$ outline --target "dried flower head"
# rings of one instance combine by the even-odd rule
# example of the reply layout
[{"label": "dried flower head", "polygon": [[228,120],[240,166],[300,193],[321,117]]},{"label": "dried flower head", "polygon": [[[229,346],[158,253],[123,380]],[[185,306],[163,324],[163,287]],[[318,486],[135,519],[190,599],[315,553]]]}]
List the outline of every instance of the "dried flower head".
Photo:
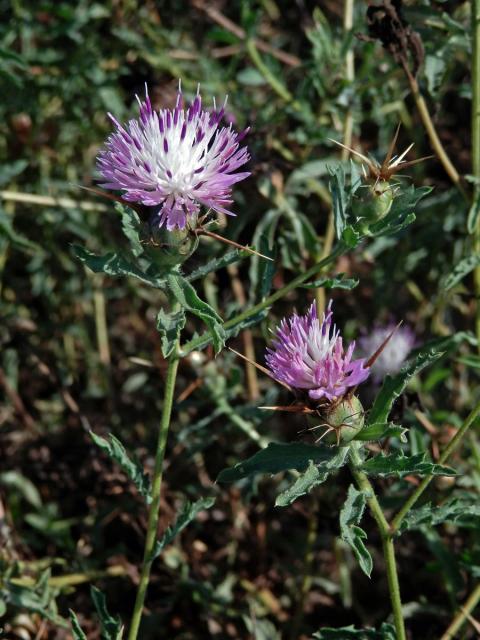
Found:
[{"label": "dried flower head", "polygon": [[116,129],[109,137],[97,160],[98,169],[105,181],[101,186],[109,189],[122,190],[124,200],[142,203],[148,206],[160,206],[158,213],[158,226],[165,226],[169,230],[185,228],[189,222],[195,221],[201,205],[219,212],[235,215],[226,208],[232,203],[231,194],[232,185],[248,176],[249,172],[233,173],[250,159],[247,147],[240,147],[240,143],[247,131],[236,133],[231,126],[225,127],[220,126],[226,103],[217,111],[214,101],[214,109],[210,112],[203,109],[199,92],[188,109],[183,107],[183,97],[179,86],[175,109],[153,110],[147,89],[144,102],[138,98],[140,116],[123,126],[112,115],[108,114]]},{"label": "dried flower head", "polygon": [[373,380],[377,382],[381,381],[387,374],[395,374],[400,370],[415,342],[415,336],[411,328],[404,326],[399,327],[392,333],[395,324],[390,324],[386,326],[374,328],[370,334],[359,339],[359,351],[361,355],[367,355],[375,352],[391,334],[390,338],[379,355],[371,366]]},{"label": "dried flower head", "polygon": [[315,304],[312,304],[306,316],[293,315],[290,319],[283,319],[276,333],[272,348],[267,349],[266,362],[275,379],[294,389],[308,390],[308,395],[311,399],[326,402],[334,402],[344,396],[348,390],[366,380],[371,370],[366,366],[364,358],[352,360],[356,342],[352,342],[345,353],[340,333],[332,323],[331,300],[321,323],[318,318]]}]

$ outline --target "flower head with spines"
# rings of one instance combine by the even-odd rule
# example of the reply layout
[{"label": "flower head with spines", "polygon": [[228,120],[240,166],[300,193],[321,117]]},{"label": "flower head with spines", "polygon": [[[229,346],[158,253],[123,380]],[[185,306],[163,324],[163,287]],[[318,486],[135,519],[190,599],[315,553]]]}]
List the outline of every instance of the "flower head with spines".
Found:
[{"label": "flower head with spines", "polygon": [[190,107],[184,108],[180,84],[175,108],[154,111],[147,90],[143,102],[137,97],[140,114],[138,119],[132,119],[124,126],[117,121],[112,114],[108,114],[116,129],[110,136],[97,159],[97,167],[104,180],[101,187],[122,191],[125,200],[159,208],[156,219],[159,226],[166,226],[167,230],[185,229],[188,223],[194,223],[202,205],[217,212],[234,215],[227,207],[232,204],[231,193],[232,185],[249,176],[249,172],[234,172],[250,159],[248,148],[239,146],[248,129],[238,134],[231,126],[220,126],[226,103],[218,111],[214,101],[214,109],[210,112],[203,109],[199,90]]},{"label": "flower head with spines", "polygon": [[288,319],[283,319],[276,332],[272,347],[267,349],[266,362],[274,378],[295,390],[307,390],[309,398],[325,403],[334,402],[345,396],[348,390],[365,381],[371,372],[364,358],[352,360],[356,342],[351,343],[345,353],[340,333],[332,324],[333,314],[330,302],[321,323],[317,315],[316,306],[314,302],[305,316],[295,314]]}]

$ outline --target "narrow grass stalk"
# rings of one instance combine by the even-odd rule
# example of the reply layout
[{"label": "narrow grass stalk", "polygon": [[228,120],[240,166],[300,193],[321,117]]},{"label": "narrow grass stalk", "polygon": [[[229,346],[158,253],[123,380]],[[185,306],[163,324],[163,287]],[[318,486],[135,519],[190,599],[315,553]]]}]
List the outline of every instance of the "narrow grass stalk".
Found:
[{"label": "narrow grass stalk", "polygon": [[[445,463],[453,452],[457,449],[465,435],[480,413],[480,401],[477,404],[465,420],[460,428],[439,457],[437,463],[441,465]],[[426,489],[434,477],[433,475],[427,475],[421,482],[415,490],[406,501],[393,520],[391,524],[391,529],[392,535],[396,533],[405,517]]]},{"label": "narrow grass stalk", "polygon": [[[254,316],[258,313],[269,307],[276,301],[282,298],[291,291],[302,284],[309,279],[319,274],[322,269],[327,266],[346,251],[346,247],[340,245],[334,249],[330,255],[316,263],[306,271],[300,274],[292,280],[259,303],[255,305],[225,322],[224,327],[227,330]],[[206,333],[193,339],[181,347],[179,354],[182,357],[194,350],[208,345],[212,339],[210,334]]]},{"label": "narrow grass stalk", "polygon": [[442,636],[440,640],[453,640],[479,602],[480,600],[480,583],[479,583],[457,614],[448,628]]},{"label": "narrow grass stalk", "polygon": [[408,80],[417,109],[434,151],[451,180],[461,193],[466,200],[468,200],[468,195],[463,186],[460,175],[450,159],[438,135],[424,98],[420,91],[416,78],[413,76],[405,62],[403,67]]},{"label": "narrow grass stalk", "polygon": [[166,445],[171,416],[177,372],[179,363],[178,346],[169,357],[162,413],[155,458],[155,463],[152,486],[152,501],[150,506],[141,575],[136,598],[129,632],[128,640],[136,640],[141,620],[146,593],[148,586],[153,558],[153,554],[157,537],[163,468]]},{"label": "narrow grass stalk", "polygon": [[379,503],[372,485],[366,474],[359,469],[362,462],[357,450],[353,444],[350,449],[350,468],[353,476],[359,488],[364,491],[367,497],[367,503],[372,515],[376,522],[381,535],[383,552],[386,568],[387,579],[395,626],[397,640],[406,640],[406,635],[403,617],[399,583],[397,569],[393,539],[388,522]]},{"label": "narrow grass stalk", "polygon": [[[471,117],[472,139],[472,174],[478,180],[480,180],[480,0],[472,0],[472,7],[471,11],[472,17],[473,61],[471,82],[472,88],[472,112]],[[476,333],[479,352],[480,350],[480,266],[477,266],[474,271],[474,281],[476,300]],[[474,233],[474,249],[475,253],[480,253],[480,216],[478,217]],[[474,203],[476,202],[480,192],[480,185],[476,183],[474,189]]]},{"label": "narrow grass stalk", "polygon": [[[330,207],[322,252],[320,257],[323,258],[328,255],[331,251],[335,236],[334,217],[332,208]],[[344,0],[343,27],[345,34],[351,33],[353,28],[354,10],[354,4],[355,0]],[[351,147],[353,131],[353,112],[351,108],[348,108],[345,118],[343,130],[343,143],[344,147]],[[355,78],[354,54],[353,47],[349,47],[345,57],[345,78],[348,83],[353,83]],[[325,310],[326,302],[325,291],[323,287],[316,289],[316,303],[318,315],[320,318]],[[343,161],[347,161],[349,157],[350,153],[348,149],[342,148],[341,157]]]}]

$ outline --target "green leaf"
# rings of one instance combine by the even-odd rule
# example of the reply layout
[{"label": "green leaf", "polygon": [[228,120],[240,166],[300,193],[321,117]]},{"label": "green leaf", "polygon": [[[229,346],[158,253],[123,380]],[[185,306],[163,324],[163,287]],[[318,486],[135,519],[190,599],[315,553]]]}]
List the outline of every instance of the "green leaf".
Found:
[{"label": "green leaf", "polygon": [[322,278],[306,284],[302,285],[301,284],[302,288],[311,289],[322,287],[327,289],[336,288],[350,290],[354,288],[359,284],[359,280],[355,278],[345,278],[345,273],[340,273],[335,276],[331,277]]},{"label": "green leaf", "polygon": [[386,235],[397,233],[404,228],[412,223],[415,219],[414,209],[420,200],[432,191],[432,187],[424,187],[416,188],[412,185],[406,189],[403,189],[401,193],[394,198],[391,209],[386,216],[374,224],[370,225],[369,230],[370,234],[376,237]]},{"label": "green leaf", "polygon": [[348,217],[348,213],[347,208],[349,203],[349,199],[346,192],[345,181],[345,172],[342,165],[338,165],[335,169],[328,169],[331,176],[329,183],[329,188],[332,198],[332,206],[333,210],[336,235],[338,239],[342,238],[343,232],[347,225]]},{"label": "green leaf", "polygon": [[162,538],[156,544],[153,553],[153,559],[159,556],[165,547],[172,542],[175,538],[188,524],[194,520],[199,512],[211,508],[215,501],[214,496],[200,499],[194,503],[186,502],[178,516],[174,525],[168,528]]},{"label": "green leaf", "polygon": [[106,599],[104,595],[100,590],[93,586],[91,586],[91,597],[101,624],[102,638],[105,640],[121,640],[123,633],[123,629],[121,621],[119,617],[113,617],[108,611],[106,604]]},{"label": "green leaf", "polygon": [[140,232],[142,223],[136,211],[127,206],[117,202],[115,202],[115,208],[120,215],[122,220],[122,229],[130,244],[132,252],[135,257],[139,256],[144,252],[144,248],[140,240]]},{"label": "green leaf", "polygon": [[378,631],[372,628],[366,629],[356,629],[353,625],[351,626],[339,628],[324,628],[312,635],[314,640],[396,640],[396,633],[394,627],[388,623],[383,623]]},{"label": "green leaf", "polygon": [[104,255],[97,255],[89,251],[78,245],[73,245],[73,250],[77,258],[95,273],[104,273],[111,276],[131,276],[137,278],[143,282],[157,288],[164,288],[166,282],[158,278],[152,277],[130,262],[120,254],[112,252]]},{"label": "green leaf", "polygon": [[239,261],[251,254],[244,250],[234,249],[221,257],[213,259],[198,268],[184,278],[190,283],[194,281],[202,278],[208,274],[216,271],[229,265]]},{"label": "green leaf", "polygon": [[310,492],[316,486],[324,482],[330,473],[342,467],[345,463],[348,450],[347,446],[338,449],[336,454],[329,460],[316,464],[310,459],[309,465],[306,471],[301,474],[296,480],[291,487],[279,494],[274,505],[282,507],[290,505],[298,498]]},{"label": "green leaf", "polygon": [[0,484],[7,488],[11,494],[15,491],[20,493],[23,498],[33,507],[38,510],[42,509],[42,500],[39,492],[33,483],[27,478],[16,471],[11,470],[0,473]]},{"label": "green leaf", "polygon": [[467,228],[469,233],[473,234],[477,226],[478,219],[480,212],[480,190],[477,186],[475,192],[472,204],[469,210],[467,221]]},{"label": "green leaf", "polygon": [[161,335],[162,353],[165,359],[171,354],[183,328],[184,328],[186,321],[185,311],[181,309],[177,312],[167,313],[161,308],[157,315],[157,329]]},{"label": "green leaf", "polygon": [[365,441],[376,441],[381,439],[393,437],[398,438],[403,442],[407,441],[405,434],[408,429],[392,423],[374,423],[367,426],[365,426],[352,440]]},{"label": "green leaf", "polygon": [[396,399],[401,395],[411,378],[427,366],[440,358],[444,352],[434,347],[421,349],[416,356],[408,360],[399,373],[394,376],[387,375],[380,391],[376,397],[372,408],[368,416],[368,422],[367,426],[377,423],[385,423]]},{"label": "green leaf", "polygon": [[79,622],[75,613],[70,608],[69,615],[73,634],[74,640],[88,640],[86,635],[81,628]]},{"label": "green leaf", "polygon": [[458,262],[451,273],[444,279],[442,288],[446,291],[451,289],[480,264],[480,254],[473,254],[464,258]]},{"label": "green leaf", "polygon": [[92,431],[89,432],[95,444],[103,450],[118,464],[128,477],[135,485],[140,494],[145,498],[147,504],[151,504],[151,487],[149,475],[144,472],[142,465],[136,460],[131,460],[128,455],[122,443],[112,434],[108,435],[108,440],[97,435]]},{"label": "green leaf", "polygon": [[434,463],[427,460],[425,452],[410,456],[406,456],[398,451],[388,455],[378,455],[364,462],[361,468],[364,472],[370,475],[375,475],[383,477],[393,475],[400,477],[411,474],[420,475],[431,475],[456,476],[456,471],[452,468]]},{"label": "green leaf", "polygon": [[317,464],[330,462],[338,453],[338,449],[324,446],[314,446],[299,442],[293,443],[271,443],[265,448],[255,454],[250,458],[237,464],[233,467],[222,470],[218,476],[217,481],[222,482],[233,482],[249,476],[260,474],[275,474],[283,471],[292,470],[305,471],[311,462]]},{"label": "green leaf", "polygon": [[410,510],[402,522],[398,533],[408,530],[419,529],[424,526],[435,526],[444,523],[451,523],[460,526],[475,528],[479,527],[480,507],[477,500],[452,497],[441,505],[433,505],[429,503],[417,509]]},{"label": "green leaf", "polygon": [[366,493],[359,491],[352,485],[350,485],[346,500],[340,513],[340,528],[342,540],[348,544],[352,549],[354,554],[357,559],[362,570],[369,578],[373,567],[372,558],[364,543],[367,535],[363,529],[358,526],[363,515],[366,503]]},{"label": "green leaf", "polygon": [[0,208],[0,236],[5,236],[15,248],[24,250],[30,254],[43,254],[44,252],[43,248],[15,230],[13,226],[12,217]]},{"label": "green leaf", "polygon": [[167,274],[167,282],[171,292],[181,306],[203,320],[208,327],[211,334],[215,351],[217,353],[221,350],[224,345],[225,339],[225,332],[223,326],[222,319],[212,307],[200,299],[192,285],[184,278],[178,274]]}]

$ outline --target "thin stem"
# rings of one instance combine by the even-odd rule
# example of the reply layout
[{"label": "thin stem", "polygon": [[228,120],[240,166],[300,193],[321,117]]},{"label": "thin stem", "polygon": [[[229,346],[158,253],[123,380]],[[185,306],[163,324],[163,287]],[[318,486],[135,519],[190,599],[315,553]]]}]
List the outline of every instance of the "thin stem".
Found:
[{"label": "thin stem", "polygon": [[461,606],[459,611],[443,635],[440,640],[452,640],[457,634],[472,612],[480,601],[480,583],[479,583],[469,597],[463,606]]},{"label": "thin stem", "polygon": [[158,438],[152,486],[152,500],[149,513],[142,569],[128,637],[128,640],[136,640],[141,620],[146,593],[148,586],[153,559],[153,554],[157,536],[164,459],[173,401],[177,371],[179,363],[178,344],[169,359],[166,379],[162,414]]},{"label": "thin stem", "polygon": [[428,136],[431,144],[437,156],[451,180],[468,202],[468,196],[462,184],[460,175],[453,164],[441,142],[429,112],[426,102],[421,93],[416,79],[409,70],[406,62],[403,62],[403,68],[408,80],[417,109]]},{"label": "thin stem", "polygon": [[[266,298],[261,302],[225,322],[224,327],[227,330],[234,327],[238,324],[254,316],[261,311],[269,307],[276,301],[280,299],[310,278],[318,274],[321,270],[332,262],[346,250],[345,246],[340,244],[333,250],[331,254],[315,264],[306,271],[298,276]],[[182,357],[194,350],[209,344],[212,339],[210,334],[206,333],[193,339],[181,347],[179,355]]]},{"label": "thin stem", "polygon": [[[440,456],[437,463],[441,465],[445,463],[450,456],[457,448],[470,427],[474,423],[480,412],[480,401],[470,413]],[[425,477],[407,500],[394,518],[391,524],[391,531],[392,535],[397,532],[404,518],[423,493],[430,483],[434,476],[430,475]]]},{"label": "thin stem", "polygon": [[406,640],[406,635],[402,611],[400,591],[394,547],[393,538],[390,532],[390,526],[377,499],[374,489],[366,474],[359,469],[362,463],[362,461],[355,446],[351,446],[350,451],[350,469],[360,489],[366,493],[367,497],[367,503],[380,531],[382,542],[383,553],[386,566],[387,579],[395,626],[397,640]]},{"label": "thin stem", "polygon": [[[471,124],[472,132],[472,174],[478,180],[480,180],[480,0],[472,0],[472,24],[473,54],[472,77],[471,81],[472,87],[472,112],[471,116],[472,120]],[[480,265],[474,269],[474,282],[477,305],[476,306],[476,333],[479,351],[480,349]],[[475,253],[480,252],[480,217],[478,218],[474,234],[474,247]],[[474,188],[474,204],[479,196],[480,187],[477,182]]]},{"label": "thin stem", "polygon": [[[258,379],[255,366],[249,360],[255,362],[255,349],[252,331],[247,328],[242,334],[243,347],[246,358],[245,365],[245,370],[248,393],[248,397],[250,401],[256,401],[260,396],[260,392],[258,383]],[[247,304],[247,300],[244,288],[238,273],[237,265],[233,264],[227,266],[227,271],[230,276],[234,295],[237,302],[241,308],[245,308]]]},{"label": "thin stem", "polygon": [[296,111],[302,111],[302,106],[294,97],[290,92],[278,79],[271,71],[269,67],[264,62],[260,54],[259,54],[255,40],[250,38],[246,40],[246,49],[252,61],[260,73],[268,83],[276,94],[287,103],[291,105]]}]

